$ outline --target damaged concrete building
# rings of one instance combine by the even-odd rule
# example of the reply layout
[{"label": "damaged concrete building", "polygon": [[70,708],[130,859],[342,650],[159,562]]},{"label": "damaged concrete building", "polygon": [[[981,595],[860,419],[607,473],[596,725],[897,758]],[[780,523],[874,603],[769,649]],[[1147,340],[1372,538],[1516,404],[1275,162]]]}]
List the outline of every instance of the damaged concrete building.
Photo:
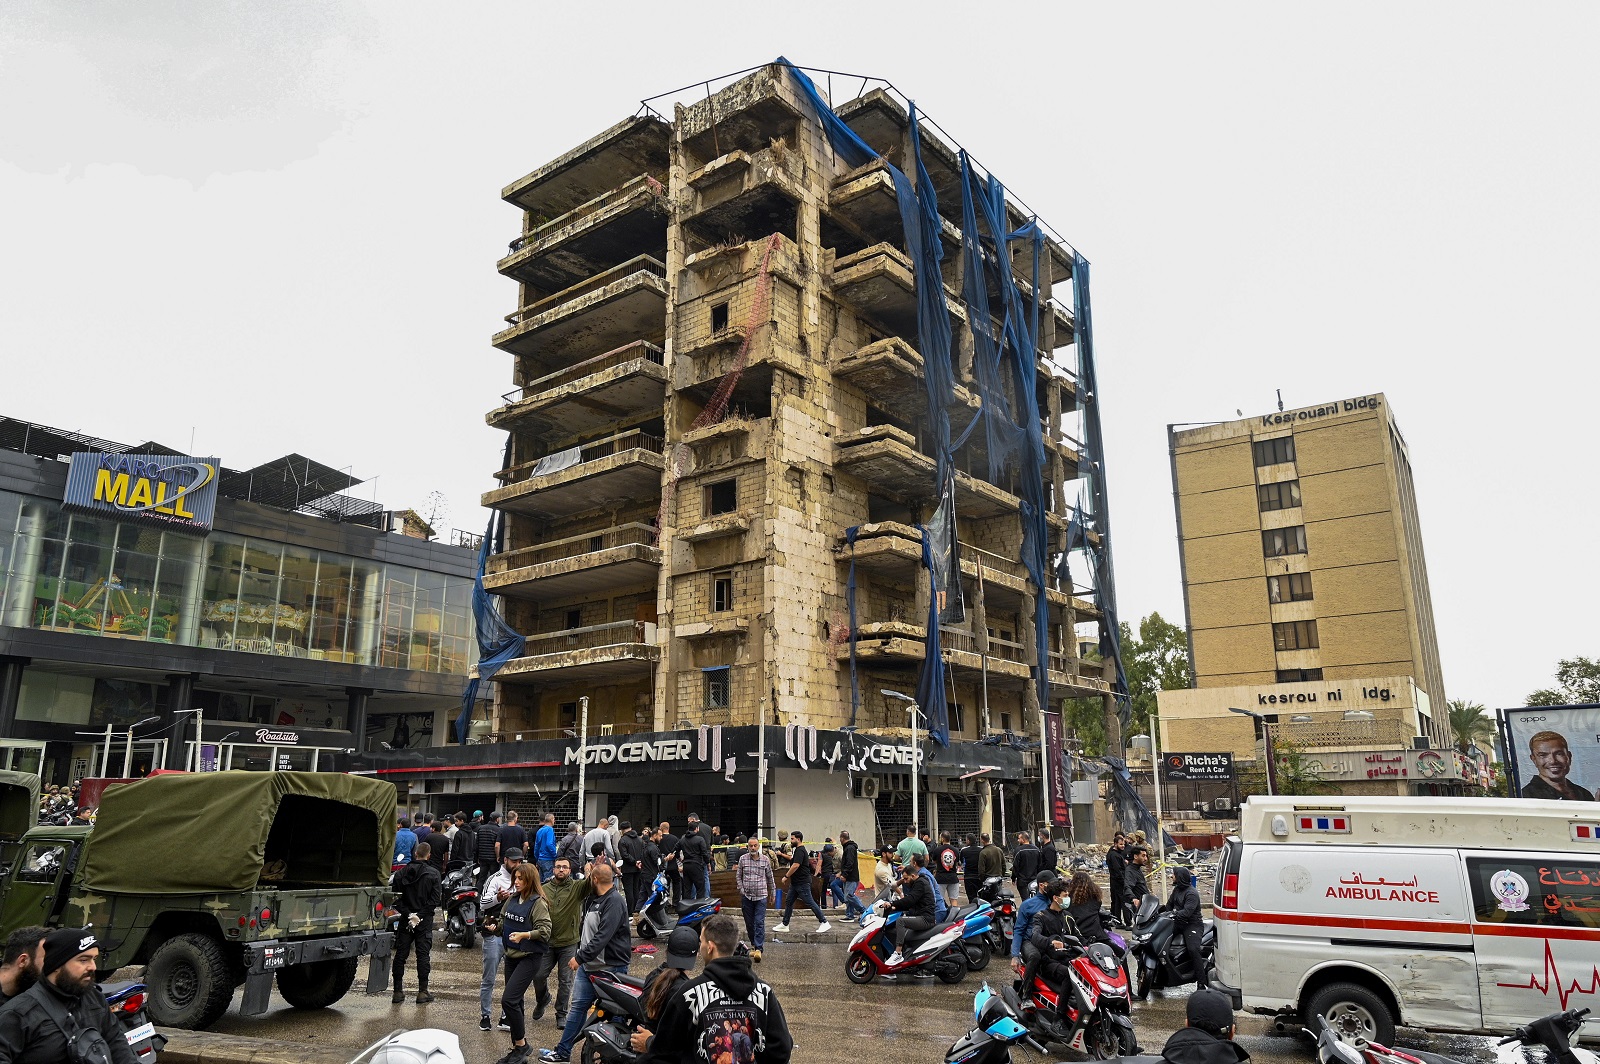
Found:
[{"label": "damaged concrete building", "polygon": [[[1069,550],[1105,551],[1103,514],[1086,514],[1084,445],[1068,433],[1083,409],[1074,271],[1083,261],[1059,239],[985,241],[989,265],[1006,261],[1032,331],[1028,388],[1008,370],[986,383],[981,359],[1005,329],[1001,287],[989,279],[994,316],[974,327],[963,281],[963,156],[924,124],[912,138],[912,109],[890,88],[873,88],[828,112],[814,83],[780,60],[662,116],[647,108],[531,172],[503,190],[523,225],[498,271],[518,284],[516,305],[493,344],[510,358],[514,386],[487,421],[508,433],[507,458],[482,502],[504,518],[483,578],[526,646],[493,675],[493,715],[428,778],[429,790],[572,812],[580,736],[587,768],[585,822],[613,812],[637,824],[698,814],[728,834],[798,828],[817,838],[847,827],[859,841],[898,836],[912,817],[911,772],[918,771],[919,825],[958,832],[1060,820],[1062,773],[1052,811],[1041,807],[1045,718],[1070,697],[1110,701],[1115,667],[1079,657],[1079,628],[1106,622],[1108,588],[1072,585]],[[936,203],[951,376],[946,463],[930,423],[916,253],[903,224],[899,174]],[[969,431],[985,408],[1036,429],[1042,458],[1032,490],[1014,455],[992,476],[995,431]],[[959,562],[943,589],[922,541],[941,499],[940,470],[948,465]],[[944,717],[921,720],[915,755],[906,707],[882,691],[912,693],[932,665]],[[1033,515],[1049,541],[1042,588],[1026,566],[1025,523]],[[936,659],[929,663],[930,603],[951,594],[961,609],[943,612]],[[1032,215],[1002,195],[1005,229],[1024,230]],[[943,722],[949,743],[928,741]]]}]

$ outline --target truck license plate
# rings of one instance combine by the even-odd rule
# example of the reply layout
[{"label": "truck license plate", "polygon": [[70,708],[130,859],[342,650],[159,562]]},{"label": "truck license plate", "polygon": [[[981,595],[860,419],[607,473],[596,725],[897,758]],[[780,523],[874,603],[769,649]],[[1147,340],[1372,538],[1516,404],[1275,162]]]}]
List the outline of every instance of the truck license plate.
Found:
[{"label": "truck license plate", "polygon": [[269,971],[283,968],[286,963],[287,947],[269,947],[263,950],[263,969]]}]

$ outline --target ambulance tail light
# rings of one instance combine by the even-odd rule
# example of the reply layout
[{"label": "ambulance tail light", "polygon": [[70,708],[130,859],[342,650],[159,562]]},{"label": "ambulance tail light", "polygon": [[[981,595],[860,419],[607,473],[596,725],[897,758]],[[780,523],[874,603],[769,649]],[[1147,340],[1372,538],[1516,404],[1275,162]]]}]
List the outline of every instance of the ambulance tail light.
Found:
[{"label": "ambulance tail light", "polygon": [[1221,898],[1223,907],[1229,909],[1238,908],[1238,874],[1227,874],[1224,879]]}]

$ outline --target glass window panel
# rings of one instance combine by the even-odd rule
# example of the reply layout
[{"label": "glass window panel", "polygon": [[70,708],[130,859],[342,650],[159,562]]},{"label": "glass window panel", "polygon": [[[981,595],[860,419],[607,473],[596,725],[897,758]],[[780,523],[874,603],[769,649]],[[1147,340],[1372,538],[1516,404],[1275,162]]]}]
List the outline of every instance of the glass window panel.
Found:
[{"label": "glass window panel", "polygon": [[198,640],[203,578],[201,560],[205,542],[199,538],[173,533],[163,533],[161,557],[148,631],[148,639],[193,646]]},{"label": "glass window panel", "polygon": [[112,583],[116,524],[75,515],[70,524],[65,562],[62,568],[56,615],[57,627],[63,623],[77,631],[100,632],[107,617],[108,584]]},{"label": "glass window panel", "polygon": [[159,558],[160,532],[156,530],[135,529],[131,525],[124,530],[123,542],[144,546],[143,532],[150,532],[151,553],[118,549],[113,570],[106,587],[107,606],[104,633],[142,640],[148,637]]},{"label": "glass window panel", "polygon": [[383,602],[383,572],[381,566],[356,560],[352,566],[353,609],[347,646],[348,659],[359,664],[371,665],[376,663]]},{"label": "glass window panel", "polygon": [[346,645],[355,594],[352,568],[348,559],[334,554],[321,554],[317,568],[315,598],[308,637],[309,655],[314,658],[337,661],[347,661]]},{"label": "glass window panel", "polygon": [[384,582],[378,664],[385,667],[409,668],[411,637],[415,614],[415,575],[413,571],[401,568],[390,569]]},{"label": "glass window panel", "polygon": [[272,638],[274,653],[299,657],[308,657],[310,628],[315,607],[318,579],[318,559],[314,551],[290,545],[284,548],[281,575],[275,610],[275,625]]},{"label": "glass window panel", "polygon": [[245,542],[242,538],[224,534],[212,534],[205,572],[199,636],[199,646],[233,649],[236,635],[239,606],[239,591],[244,562]]}]

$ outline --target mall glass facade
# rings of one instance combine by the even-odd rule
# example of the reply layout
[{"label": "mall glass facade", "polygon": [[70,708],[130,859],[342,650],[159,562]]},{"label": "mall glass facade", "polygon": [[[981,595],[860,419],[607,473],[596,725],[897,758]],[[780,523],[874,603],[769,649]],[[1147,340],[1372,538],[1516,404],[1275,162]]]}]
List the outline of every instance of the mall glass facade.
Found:
[{"label": "mall glass facade", "polygon": [[219,531],[200,537],[70,511],[48,500],[0,490],[0,625],[439,673],[466,673],[473,660],[471,580]]}]

